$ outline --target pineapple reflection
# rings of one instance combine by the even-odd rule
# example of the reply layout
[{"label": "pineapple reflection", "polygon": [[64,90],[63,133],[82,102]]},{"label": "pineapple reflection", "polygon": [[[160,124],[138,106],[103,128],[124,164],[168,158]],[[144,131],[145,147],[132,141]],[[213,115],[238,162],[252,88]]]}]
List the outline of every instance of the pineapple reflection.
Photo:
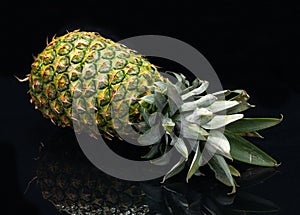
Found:
[{"label": "pineapple reflection", "polygon": [[[253,212],[274,212],[279,209],[274,203],[254,195],[240,191],[233,195],[227,195],[228,189],[214,180],[214,178],[204,177],[199,177],[199,180],[195,180],[188,184],[182,179],[175,178],[163,184],[156,180],[140,183],[121,180],[110,176],[102,172],[91,164],[84,155],[76,142],[73,133],[53,138],[41,148],[39,159],[38,158],[37,181],[43,198],[51,202],[60,212],[64,212],[68,214],[88,215],[97,214],[137,214],[141,215],[146,214],[179,214],[193,214],[198,215],[205,214],[209,215],[218,214],[247,214]],[[239,183],[244,187],[252,185],[259,181],[260,182],[274,174],[272,169],[255,168],[244,172]]]}]

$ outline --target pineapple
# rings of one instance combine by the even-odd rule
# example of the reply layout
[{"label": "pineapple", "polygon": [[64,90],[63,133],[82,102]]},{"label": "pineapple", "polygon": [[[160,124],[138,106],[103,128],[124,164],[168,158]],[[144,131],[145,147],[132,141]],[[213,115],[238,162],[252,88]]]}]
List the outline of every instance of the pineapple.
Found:
[{"label": "pineapple", "polygon": [[29,80],[31,100],[35,107],[55,124],[62,127],[73,126],[77,132],[86,131],[96,139],[99,132],[107,138],[119,137],[121,139],[135,132],[139,134],[137,140],[140,145],[149,147],[149,152],[143,158],[151,159],[163,155],[174,146],[183,158],[164,176],[163,181],[178,173],[188,166],[187,182],[194,174],[199,175],[199,168],[207,163],[215,173],[216,178],[226,185],[231,186],[234,193],[236,184],[234,178],[240,174],[229,162],[236,160],[254,165],[265,166],[278,166],[278,162],[258,148],[249,141],[248,137],[262,137],[257,131],[274,126],[283,120],[276,118],[245,118],[242,112],[252,107],[248,102],[249,96],[244,90],[227,90],[210,94],[204,93],[209,85],[208,81],[197,79],[190,83],[183,74],[169,72],[178,80],[175,84],[160,74],[157,66],[150,63],[146,58],[121,44],[112,41],[103,37],[95,32],[73,31],[59,37],[54,38],[34,60],[31,72],[25,80]]}]

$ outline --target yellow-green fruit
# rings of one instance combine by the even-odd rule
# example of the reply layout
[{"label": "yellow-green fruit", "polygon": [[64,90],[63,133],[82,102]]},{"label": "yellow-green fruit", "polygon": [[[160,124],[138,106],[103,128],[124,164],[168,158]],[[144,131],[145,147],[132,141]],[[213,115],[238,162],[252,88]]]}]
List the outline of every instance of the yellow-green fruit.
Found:
[{"label": "yellow-green fruit", "polygon": [[[149,93],[154,82],[163,79],[156,67],[139,54],[123,45],[104,38],[95,32],[88,32],[74,31],[60,37],[54,38],[36,58],[32,65],[32,69],[29,76],[30,92],[35,107],[41,111],[44,116],[50,118],[52,122],[60,126],[72,126],[72,121],[80,121],[84,127],[91,124],[91,120],[96,121],[99,130],[104,133],[114,134],[116,129],[120,132],[126,133],[119,125],[129,124],[133,121],[137,121],[142,118],[139,110],[140,104],[135,99]],[[76,108],[79,113],[76,117],[72,114],[72,105]],[[91,111],[95,114],[91,119]],[[112,120],[112,110],[114,115]]]}]

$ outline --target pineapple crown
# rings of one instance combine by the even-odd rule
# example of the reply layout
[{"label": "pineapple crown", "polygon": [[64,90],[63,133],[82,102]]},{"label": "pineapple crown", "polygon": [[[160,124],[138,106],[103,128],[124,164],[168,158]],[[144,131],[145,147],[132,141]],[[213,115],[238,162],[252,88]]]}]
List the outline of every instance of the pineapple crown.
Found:
[{"label": "pineapple crown", "polygon": [[[232,193],[236,192],[236,183],[233,177],[241,175],[236,168],[227,163],[236,160],[255,165],[262,166],[278,166],[278,162],[243,137],[255,137],[262,138],[258,131],[275,125],[281,122],[283,118],[244,118],[242,112],[255,106],[248,103],[249,95],[243,90],[225,90],[213,93],[205,93],[209,85],[208,81],[197,79],[190,83],[183,74],[168,72],[177,78],[177,82],[173,83],[167,79],[154,83],[156,87],[154,92],[140,98],[141,107],[140,110],[145,120],[134,125],[137,130],[142,133],[138,139],[139,144],[152,147],[149,153],[144,156],[144,158],[151,159],[158,154],[163,155],[151,162],[158,165],[169,162],[168,150],[174,147],[181,156],[178,162],[167,173],[163,178],[162,182],[182,171],[190,159],[189,169],[186,178],[186,182],[194,175],[201,175],[199,168],[207,164],[214,171],[216,178],[226,185],[232,187]],[[145,103],[154,107],[155,111],[151,114],[143,107]],[[193,153],[193,157],[189,155]]]}]

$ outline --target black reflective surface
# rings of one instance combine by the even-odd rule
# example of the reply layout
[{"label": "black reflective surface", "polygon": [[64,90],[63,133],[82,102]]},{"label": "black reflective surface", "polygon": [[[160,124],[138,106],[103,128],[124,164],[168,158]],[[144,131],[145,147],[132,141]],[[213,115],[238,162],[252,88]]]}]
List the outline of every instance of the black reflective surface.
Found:
[{"label": "black reflective surface", "polygon": [[[190,44],[199,50],[209,61],[215,69],[225,89],[244,88],[251,96],[250,102],[257,107],[247,112],[248,116],[267,117],[278,117],[282,113],[285,119],[280,125],[261,133],[266,138],[255,143],[283,164],[275,170],[243,166],[244,173],[236,195],[227,197],[228,189],[217,182],[209,174],[205,177],[195,177],[186,185],[183,174],[169,180],[164,186],[157,181],[138,184],[134,192],[129,189],[121,196],[120,188],[132,185],[127,183],[116,186],[110,185],[113,180],[103,184],[104,190],[111,190],[105,194],[97,192],[102,200],[93,206],[95,210],[103,207],[136,208],[147,211],[151,214],[259,214],[267,214],[294,215],[299,213],[300,189],[300,163],[299,110],[300,100],[298,72],[299,68],[299,5],[290,5],[274,1],[267,1],[258,5],[241,5],[241,3],[222,3],[218,5],[203,5],[199,7],[188,4],[169,4],[164,8],[160,5],[149,3],[148,8],[140,9],[141,4],[130,7],[121,5],[104,7],[87,1],[92,6],[87,9],[68,10],[47,7],[37,8],[3,8],[3,11],[8,11],[8,15],[1,14],[2,29],[0,57],[1,61],[0,84],[1,99],[0,112],[1,125],[0,134],[1,193],[4,200],[1,201],[1,211],[10,214],[54,215],[61,214],[54,205],[62,188],[71,181],[76,185],[75,180],[86,176],[85,180],[96,178],[100,184],[108,178],[95,170],[88,171],[92,166],[83,158],[78,159],[71,154],[65,162],[60,153],[70,150],[80,155],[75,146],[62,148],[53,146],[63,138],[63,142],[72,145],[72,130],[58,128],[45,118],[30,104],[27,83],[19,83],[13,76],[23,77],[29,72],[33,54],[38,54],[45,46],[46,38],[70,30],[78,29],[99,31],[115,40],[142,34],[159,34],[177,38]],[[92,188],[79,195],[77,189],[68,191],[72,204],[83,205],[95,196]],[[179,70],[184,69],[175,64],[153,58],[155,64],[162,65],[171,70]],[[50,169],[51,177],[47,173],[53,162],[57,162],[61,172],[56,176]],[[78,166],[83,166],[85,175],[78,177]],[[67,177],[63,174],[66,169],[70,170]],[[86,199],[78,204],[77,198]],[[46,161],[49,153],[51,161]],[[41,164],[44,155],[45,163]],[[126,10],[126,17],[122,16]],[[104,187],[109,184],[109,189]]]}]

